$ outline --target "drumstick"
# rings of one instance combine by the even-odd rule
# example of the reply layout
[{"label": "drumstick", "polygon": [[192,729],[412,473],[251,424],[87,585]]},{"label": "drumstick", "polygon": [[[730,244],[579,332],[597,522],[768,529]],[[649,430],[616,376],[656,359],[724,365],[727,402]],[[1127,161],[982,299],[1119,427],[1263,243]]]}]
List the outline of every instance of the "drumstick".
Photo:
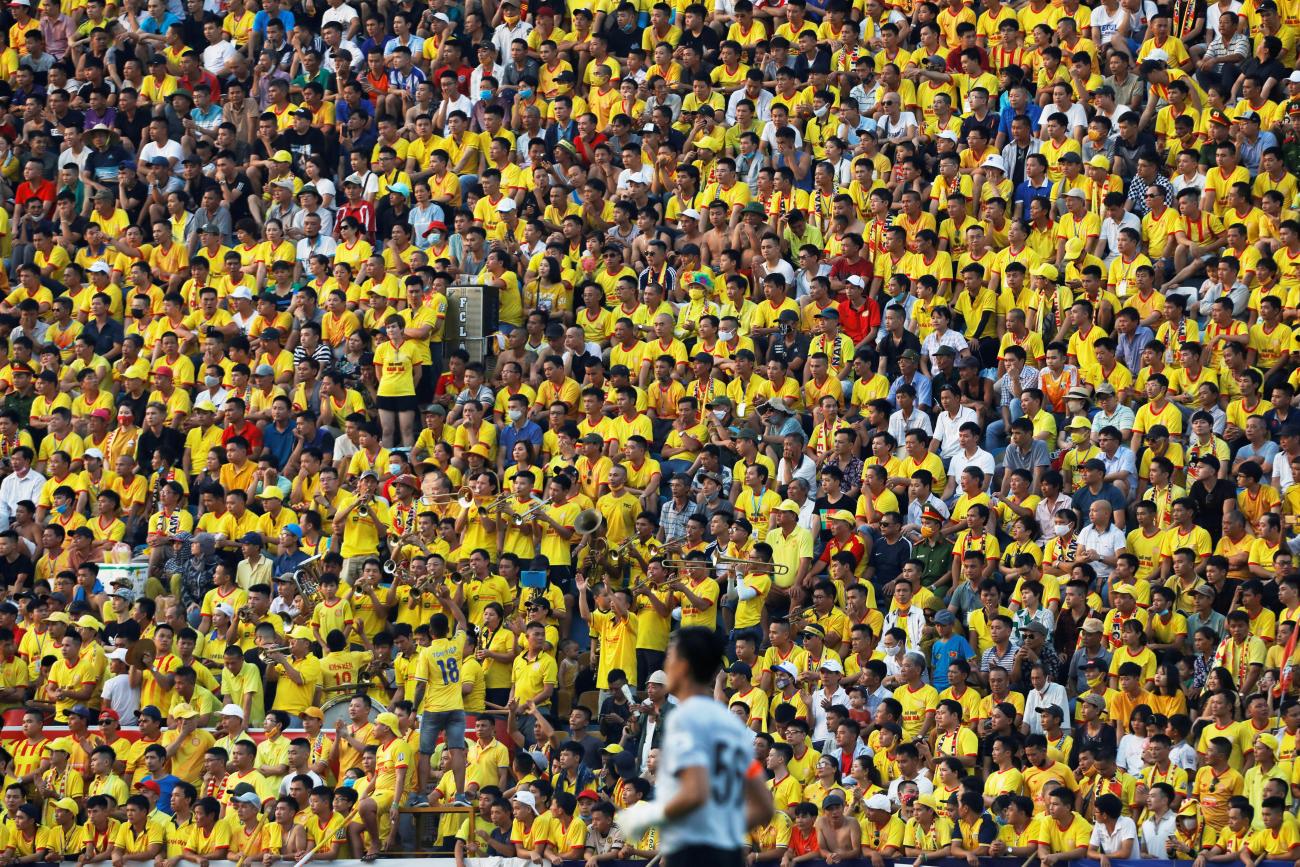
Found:
[{"label": "drumstick", "polygon": [[241,854],[240,858],[236,861],[236,867],[243,867],[249,856],[249,850],[254,838],[259,837],[266,825],[266,817],[262,815],[259,819],[258,825],[254,832],[253,837],[250,837],[249,844]]},{"label": "drumstick", "polygon": [[[323,837],[322,840],[305,853],[292,867],[303,867],[308,861],[322,846],[327,841],[328,837]],[[360,808],[360,802],[359,802],[345,818],[343,824],[343,830],[358,813]]]}]

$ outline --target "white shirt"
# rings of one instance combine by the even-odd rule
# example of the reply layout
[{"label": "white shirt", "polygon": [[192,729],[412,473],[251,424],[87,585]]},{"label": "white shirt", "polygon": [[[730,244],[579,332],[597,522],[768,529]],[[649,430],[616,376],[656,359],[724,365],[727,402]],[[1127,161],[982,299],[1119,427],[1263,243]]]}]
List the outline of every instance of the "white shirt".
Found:
[{"label": "white shirt", "polygon": [[1148,742],[1147,738],[1128,733],[1120,739],[1116,752],[1116,762],[1117,766],[1136,776],[1146,764],[1143,755]]},{"label": "white shirt", "polygon": [[496,27],[491,39],[497,50],[497,56],[503,58],[510,57],[510,51],[511,45],[515,39],[522,39],[527,40],[529,33],[533,30],[532,25],[521,19],[512,27],[503,22]]},{"label": "white shirt", "polygon": [[220,76],[225,74],[225,64],[236,55],[237,50],[231,42],[224,39],[205,48],[202,53],[202,64],[205,70],[214,75]]},{"label": "white shirt", "polygon": [[905,646],[905,652],[920,652],[926,621],[925,612],[919,605],[909,604],[907,616],[901,616],[899,611],[891,606],[891,611],[884,617],[882,628],[882,634],[896,627],[904,629],[907,635],[907,640]]},{"label": "white shirt", "polygon": [[350,23],[359,17],[357,11],[350,5],[344,3],[334,7],[328,8],[322,15],[322,25],[332,22],[338,22],[343,28],[343,32],[346,37]]},{"label": "white shirt", "polygon": [[102,692],[104,706],[118,712],[123,725],[135,725],[137,720],[137,712],[139,708],[140,691],[131,687],[129,681],[129,674],[121,674],[109,678],[105,683]]},{"label": "white shirt", "polygon": [[960,426],[968,422],[978,424],[978,417],[973,409],[961,405],[955,417],[950,415],[947,410],[941,411],[936,418],[933,438],[939,440],[939,453],[941,458],[946,461],[950,460],[961,449],[958,437],[958,433]]},{"label": "white shirt", "polygon": [[306,237],[302,238],[297,242],[295,255],[299,262],[303,263],[305,268],[311,256],[315,254],[320,254],[329,257],[336,251],[337,243],[333,238],[324,234],[323,230],[314,240]]},{"label": "white shirt", "polygon": [[904,455],[903,446],[907,430],[918,428],[924,430],[928,436],[933,433],[933,427],[928,415],[915,406],[912,413],[908,418],[904,416],[902,410],[897,410],[891,414],[888,427],[889,432],[899,444],[898,456]]},{"label": "white shirt", "polygon": [[[476,94],[479,92],[480,86],[485,74],[481,64],[475,66],[471,74],[470,85],[470,92]],[[501,64],[494,63],[490,74],[499,83],[504,79],[504,68]]]},{"label": "white shirt", "polygon": [[1043,734],[1041,719],[1037,709],[1054,705],[1062,709],[1065,713],[1065,717],[1062,723],[1063,730],[1068,732],[1072,721],[1069,712],[1069,698],[1063,685],[1055,682],[1049,682],[1041,693],[1036,689],[1030,689],[1026,697],[1023,718],[1030,730],[1030,734]]},{"label": "white shirt", "polygon": [[1108,216],[1103,220],[1100,231],[1100,238],[1105,243],[1106,255],[1103,263],[1108,266],[1118,255],[1118,235],[1121,228],[1132,228],[1141,234],[1141,222],[1137,215],[1125,210],[1125,214],[1120,223],[1116,222]]},{"label": "white shirt", "polygon": [[653,182],[653,171],[650,166],[643,164],[639,170],[625,168],[619,174],[616,187],[617,191],[631,191],[631,185],[634,180],[639,180],[647,186],[650,186]]},{"label": "white shirt", "polygon": [[1172,810],[1167,810],[1158,821],[1153,815],[1148,814],[1148,818],[1143,822],[1140,831],[1140,843],[1142,855],[1148,858],[1159,859],[1165,859],[1169,857],[1166,841],[1176,833],[1176,813]]},{"label": "white shirt", "polygon": [[1108,831],[1103,823],[1099,821],[1093,827],[1090,845],[1100,850],[1103,854],[1112,855],[1116,854],[1125,840],[1137,840],[1136,828],[1132,819],[1122,815],[1116,821],[1114,831]]},{"label": "white shirt", "polygon": [[140,148],[137,165],[143,165],[148,163],[154,158],[160,156],[167,158],[172,164],[173,171],[184,158],[184,151],[179,143],[169,140],[160,146],[151,140]]},{"label": "white shirt", "polygon": [[827,696],[824,689],[820,689],[814,693],[807,707],[814,727],[810,737],[813,742],[827,741],[831,738],[831,734],[828,730],[826,720],[826,711],[822,706],[822,700],[829,698],[832,706],[839,705],[847,707],[849,702],[848,696],[842,687],[838,687],[833,695]]},{"label": "white shirt", "polygon": [[30,467],[21,479],[16,472],[9,475],[0,484],[0,527],[8,528],[18,503],[24,500],[38,502],[40,492],[47,479],[36,470]]},{"label": "white shirt", "polygon": [[984,484],[987,489],[992,480],[995,467],[995,460],[989,452],[977,447],[973,455],[967,456],[964,450],[959,448],[949,461],[947,472],[950,478],[960,480],[961,474],[967,467],[974,466],[979,467],[984,473]]},{"label": "white shirt", "polygon": [[889,785],[888,796],[891,802],[896,806],[902,806],[899,797],[899,789],[902,783],[909,782],[916,784],[920,795],[932,794],[934,789],[932,781],[923,775],[928,772],[922,769],[914,780],[906,780],[901,777],[893,780]]},{"label": "white shirt", "polygon": [[[1092,550],[1102,557],[1112,557],[1118,552],[1126,549],[1126,536],[1112,523],[1105,532],[1100,532],[1091,524],[1085,527],[1078,535],[1079,548]],[[1089,562],[1100,579],[1104,580],[1110,576],[1114,567],[1099,560]]]},{"label": "white shirt", "polygon": [[1179,194],[1184,188],[1193,187],[1203,190],[1207,181],[1206,174],[1198,173],[1189,179],[1180,173],[1172,176],[1169,180],[1175,195]]}]

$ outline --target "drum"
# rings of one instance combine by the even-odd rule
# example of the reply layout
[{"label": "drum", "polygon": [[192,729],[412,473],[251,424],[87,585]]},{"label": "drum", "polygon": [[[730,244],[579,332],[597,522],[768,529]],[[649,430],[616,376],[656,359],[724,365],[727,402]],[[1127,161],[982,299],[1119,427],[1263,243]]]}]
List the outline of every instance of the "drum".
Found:
[{"label": "drum", "polygon": [[[333,730],[340,720],[345,724],[350,723],[349,704],[355,696],[351,695],[343,695],[330,700],[323,705],[321,709],[323,717],[323,728],[328,731]],[[383,710],[374,701],[367,696],[361,696],[367,703],[369,720],[373,722]]]}]

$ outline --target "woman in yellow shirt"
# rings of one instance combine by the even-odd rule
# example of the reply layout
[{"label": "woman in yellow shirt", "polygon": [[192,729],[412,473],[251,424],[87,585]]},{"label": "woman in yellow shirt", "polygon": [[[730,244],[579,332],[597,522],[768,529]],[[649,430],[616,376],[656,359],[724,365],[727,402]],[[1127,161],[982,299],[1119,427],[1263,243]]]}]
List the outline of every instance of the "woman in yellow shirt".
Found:
[{"label": "woman in yellow shirt", "polygon": [[385,330],[389,340],[376,347],[374,362],[378,386],[378,410],[384,441],[396,445],[396,426],[400,424],[402,442],[414,442],[416,435],[416,415],[417,405],[415,385],[419,380],[422,366],[418,360],[416,344],[405,339],[403,319],[394,313],[385,320]]}]

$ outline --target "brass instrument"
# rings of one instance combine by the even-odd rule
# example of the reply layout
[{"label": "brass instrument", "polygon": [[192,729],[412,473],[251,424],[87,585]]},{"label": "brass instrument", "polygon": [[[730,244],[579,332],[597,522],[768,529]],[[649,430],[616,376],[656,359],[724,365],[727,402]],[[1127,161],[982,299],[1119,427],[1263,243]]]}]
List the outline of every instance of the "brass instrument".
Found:
[{"label": "brass instrument", "polygon": [[370,497],[365,500],[360,502],[356,509],[358,515],[362,518],[368,518],[371,512],[370,511],[369,504],[374,497]]},{"label": "brass instrument", "polygon": [[667,559],[661,562],[665,570],[677,570],[697,568],[700,569],[708,569],[711,565],[705,560],[675,559]]},{"label": "brass instrument", "polygon": [[483,511],[498,511],[506,507],[510,501],[514,496],[512,492],[502,492],[482,506]]},{"label": "brass instrument", "polygon": [[621,568],[629,557],[629,552],[633,546],[637,544],[638,540],[637,536],[633,535],[616,547],[612,548],[609,552],[606,559],[609,567],[614,570]]},{"label": "brass instrument", "polygon": [[269,659],[271,654],[283,654],[288,653],[290,649],[289,645],[275,645],[258,648],[259,657],[264,665],[269,665],[273,664],[273,660]]},{"label": "brass instrument", "polygon": [[599,530],[604,525],[604,516],[595,509],[587,509],[580,512],[574,519],[573,528],[580,536],[590,536]]},{"label": "brass instrument", "polygon": [[687,537],[684,535],[671,538],[665,541],[660,550],[662,554],[672,550],[680,550],[687,542]]},{"label": "brass instrument", "polygon": [[448,504],[454,501],[458,502],[463,508],[467,508],[473,504],[474,496],[472,489],[468,486],[463,486],[455,492],[450,492],[442,494],[434,494],[429,498],[434,504],[443,505]]},{"label": "brass instrument", "polygon": [[382,563],[382,573],[391,578],[397,573],[399,567],[397,563],[394,559],[388,559]]},{"label": "brass instrument", "polygon": [[789,570],[787,566],[783,564],[768,563],[757,560],[740,558],[718,557],[715,561],[715,566],[725,566],[748,567],[747,572],[759,574],[782,575],[788,574]]},{"label": "brass instrument", "polygon": [[323,565],[323,553],[309,558],[299,565],[298,569],[291,573],[291,577],[303,601],[303,613],[309,614],[320,601],[319,580]]},{"label": "brass instrument", "polygon": [[244,622],[252,623],[255,615],[252,603],[246,603],[239,608],[236,613],[237,620]]},{"label": "brass instrument", "polygon": [[511,522],[515,528],[520,527],[532,520],[550,506],[552,501],[549,497],[541,500],[536,501],[523,512],[512,515]]}]

